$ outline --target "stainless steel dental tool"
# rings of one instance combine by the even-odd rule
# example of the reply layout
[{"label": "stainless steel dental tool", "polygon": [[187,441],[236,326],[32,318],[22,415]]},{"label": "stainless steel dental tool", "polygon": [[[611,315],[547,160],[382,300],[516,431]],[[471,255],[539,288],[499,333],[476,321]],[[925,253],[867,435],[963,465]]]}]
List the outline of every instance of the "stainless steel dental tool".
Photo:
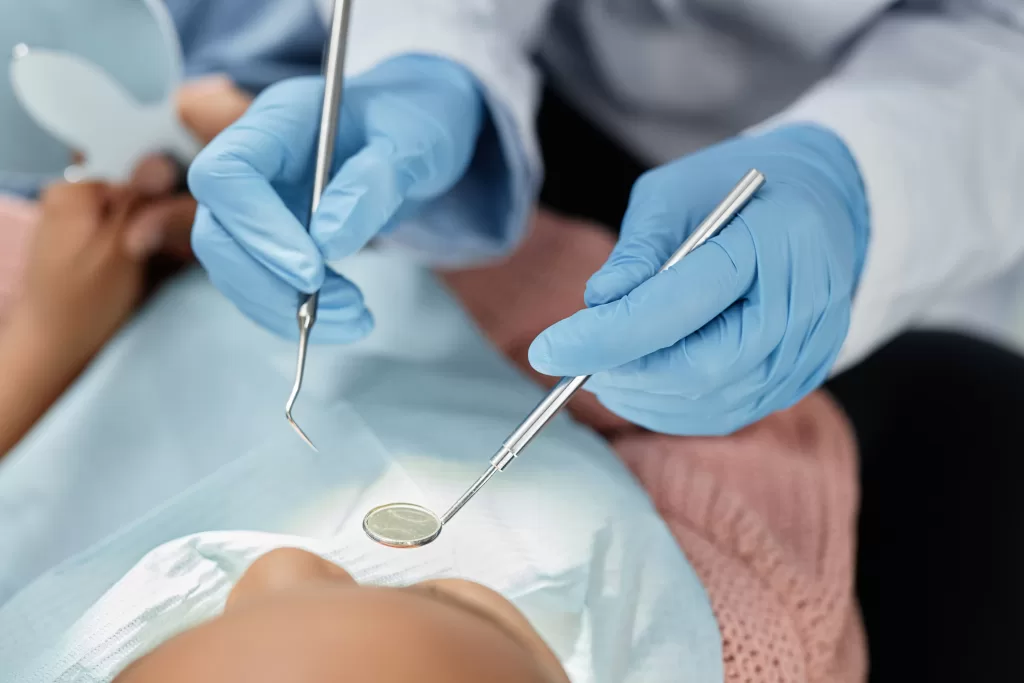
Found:
[{"label": "stainless steel dental tool", "polygon": [[[429,544],[437,538],[443,528],[488,482],[496,474],[506,469],[522,452],[588,380],[589,376],[563,377],[558,383],[511,434],[492,458],[489,467],[465,493],[440,517],[426,508],[408,503],[392,503],[375,508],[367,513],[363,522],[364,531],[373,540],[383,545],[398,548],[418,547]],[[727,196],[697,228],[664,264],[658,272],[664,271],[680,262],[683,258],[716,234],[734,218],[764,183],[765,177],[757,170],[750,170]]]},{"label": "stainless steel dental tool", "polygon": [[[322,196],[330,179],[342,103],[344,68],[352,0],[335,0],[329,40],[324,65],[325,87],[317,146],[310,214],[310,221],[317,211]],[[299,339],[297,369],[293,387],[285,408],[286,419],[304,441],[313,449],[318,450],[292,417],[292,411],[302,386],[310,334],[316,321],[319,296],[319,292],[309,295],[302,295],[297,313],[300,335]]]}]

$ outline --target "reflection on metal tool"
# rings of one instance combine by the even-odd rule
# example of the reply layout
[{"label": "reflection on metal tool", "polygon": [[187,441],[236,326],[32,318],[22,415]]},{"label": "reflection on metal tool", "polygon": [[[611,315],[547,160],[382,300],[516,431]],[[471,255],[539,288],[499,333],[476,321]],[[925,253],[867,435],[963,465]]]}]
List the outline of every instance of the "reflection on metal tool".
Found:
[{"label": "reflection on metal tool", "polygon": [[[330,178],[341,110],[345,58],[352,0],[335,0],[329,41],[324,64],[325,88],[316,154],[313,189],[311,201],[310,218],[316,213],[322,196]],[[299,327],[299,342],[296,374],[293,387],[285,408],[286,419],[304,441],[315,450],[317,449],[292,417],[292,411],[301,389],[305,368],[310,335],[316,320],[319,292],[301,297],[297,315]]]},{"label": "reflection on metal tool", "polygon": [[[588,380],[590,376],[564,377],[510,435],[491,459],[489,467],[441,517],[423,507],[406,503],[394,503],[374,508],[364,517],[363,528],[369,537],[380,544],[400,548],[419,547],[433,542],[440,534],[443,528],[490,480],[494,475],[506,469],[522,452]],[[672,267],[716,234],[732,220],[765,182],[764,176],[757,170],[751,170],[699,226],[661,268],[660,272]]]},{"label": "reflection on metal tool", "polygon": [[383,545],[396,548],[418,547],[432,542],[441,532],[442,524],[435,514],[429,510],[420,506],[403,503],[393,503],[373,509],[364,517],[363,526],[365,533],[373,540]]}]

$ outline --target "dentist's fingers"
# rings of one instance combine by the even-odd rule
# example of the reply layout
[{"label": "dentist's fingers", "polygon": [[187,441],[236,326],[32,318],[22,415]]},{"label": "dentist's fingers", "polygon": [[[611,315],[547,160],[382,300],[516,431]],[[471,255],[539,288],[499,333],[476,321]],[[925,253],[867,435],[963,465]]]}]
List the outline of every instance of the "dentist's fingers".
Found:
[{"label": "dentist's fingers", "polygon": [[[365,144],[350,158],[346,159],[326,190],[317,213],[311,221],[311,235],[329,262],[338,260],[357,252],[375,236],[389,228],[407,204],[431,199],[453,187],[463,176],[473,156],[483,117],[482,101],[472,78],[459,66],[434,59],[396,59],[352,87],[349,102],[357,111],[365,131]],[[385,84],[391,96],[382,97],[377,90]]]},{"label": "dentist's fingers", "polygon": [[693,158],[684,159],[645,173],[634,185],[627,210],[622,223],[619,240],[606,262],[588,281],[584,299],[588,306],[596,306],[620,299],[653,276],[694,230],[729,192],[740,177],[733,178],[727,173],[710,175],[703,172],[694,172]]},{"label": "dentist's fingers", "polygon": [[[255,259],[233,239],[204,206],[199,208],[193,239],[200,239],[211,248],[197,255],[216,287],[222,291],[250,318],[282,337],[291,338],[297,335],[295,312],[302,294],[278,278]],[[352,283],[330,272],[323,283],[318,314],[318,322],[314,331],[317,341],[350,342],[365,336],[372,325],[372,318],[366,308],[361,292]],[[259,290],[261,297],[246,295]]]},{"label": "dentist's fingers", "polygon": [[219,226],[253,258],[277,278],[297,290],[312,292],[320,288],[325,276],[324,263],[319,251],[303,225],[280,197],[275,184],[299,183],[308,173],[307,163],[315,143],[322,86],[319,78],[289,80],[271,88],[258,98],[239,122],[228,128],[198,155],[189,170],[189,185],[194,196],[208,211],[200,214],[193,238],[193,248],[200,259],[212,260],[214,244],[205,241],[213,232],[198,222],[215,216]]},{"label": "dentist's fingers", "polygon": [[674,267],[649,279],[618,300],[581,311],[549,328],[538,337],[530,348],[530,362],[537,370],[545,374],[574,376],[592,374],[612,369],[669,347],[700,329],[745,294],[754,281],[757,263],[753,240],[743,219],[737,219],[718,236],[696,250]]},{"label": "dentist's fingers", "polygon": [[388,226],[402,206],[414,181],[407,162],[399,158],[393,142],[385,138],[377,138],[349,159],[325,191],[321,204],[312,222],[310,234],[328,261],[339,260],[357,252]]}]

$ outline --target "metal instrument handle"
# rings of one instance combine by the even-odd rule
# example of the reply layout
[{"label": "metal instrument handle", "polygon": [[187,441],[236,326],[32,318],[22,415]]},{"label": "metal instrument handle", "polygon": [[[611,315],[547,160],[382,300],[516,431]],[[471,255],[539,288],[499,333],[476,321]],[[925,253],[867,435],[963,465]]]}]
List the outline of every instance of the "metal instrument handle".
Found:
[{"label": "metal instrument handle", "polygon": [[[311,221],[318,208],[329,181],[332,168],[342,105],[344,70],[352,0],[335,0],[329,42],[325,57],[324,71],[325,85],[315,160],[314,177],[309,216]],[[298,313],[301,328],[311,328],[316,320],[319,292],[302,296]]]}]

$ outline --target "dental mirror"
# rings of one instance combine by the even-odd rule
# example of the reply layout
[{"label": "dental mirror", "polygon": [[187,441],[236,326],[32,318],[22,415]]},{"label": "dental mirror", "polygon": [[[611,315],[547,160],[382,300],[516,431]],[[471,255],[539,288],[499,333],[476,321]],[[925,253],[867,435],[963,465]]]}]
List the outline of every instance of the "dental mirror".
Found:
[{"label": "dental mirror", "polygon": [[[511,457],[504,457],[501,465],[492,464],[484,474],[440,517],[431,511],[419,505],[398,502],[379,506],[369,511],[364,518],[363,525],[364,532],[373,540],[379,544],[394,548],[419,548],[436,540],[445,526],[483,487],[492,477],[511,461]],[[507,452],[503,448],[498,455]]]},{"label": "dental mirror", "polygon": [[367,513],[363,521],[363,530],[372,540],[382,545],[394,548],[417,548],[433,542],[440,534],[443,528],[442,520],[425,507],[407,503],[391,503],[374,508]]},{"label": "dental mirror", "polygon": [[139,103],[116,79],[93,63],[73,53],[18,44],[15,48],[9,70],[12,87],[18,101],[40,127],[54,137],[84,155],[86,162],[65,172],[66,179],[73,182],[81,179],[127,182],[137,164],[147,153],[164,152],[187,163],[198,152],[199,146],[179,121],[175,103],[169,97],[151,105]]},{"label": "dental mirror", "polygon": [[[140,106],[153,107],[165,101],[174,112],[174,94],[183,77],[181,49],[174,22],[162,0],[17,0],[0,0],[0,184],[21,194],[32,195],[46,184],[63,176],[75,150],[85,155],[79,140],[57,135],[19,100],[7,68],[12,54],[16,60],[25,55],[24,44],[32,50],[68,53],[90,64],[94,70],[102,72]],[[63,93],[64,97],[57,104],[66,117],[77,117],[82,106],[68,101],[72,93]],[[37,89],[44,90],[49,85],[54,92],[66,82],[41,83]],[[119,131],[116,121],[108,121],[107,130]],[[86,85],[75,82],[77,94]],[[35,60],[30,56],[23,67]]]}]

